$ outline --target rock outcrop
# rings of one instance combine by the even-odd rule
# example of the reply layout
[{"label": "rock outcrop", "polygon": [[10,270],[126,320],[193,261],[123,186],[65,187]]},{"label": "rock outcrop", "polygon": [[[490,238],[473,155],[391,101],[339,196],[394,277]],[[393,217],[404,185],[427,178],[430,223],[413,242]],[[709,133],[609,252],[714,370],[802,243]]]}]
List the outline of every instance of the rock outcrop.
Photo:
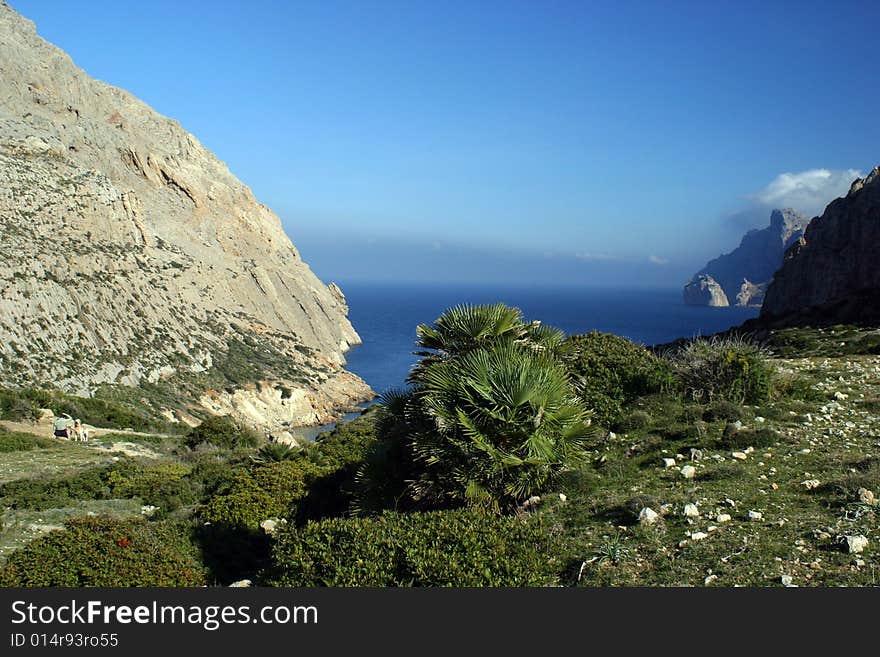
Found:
[{"label": "rock outcrop", "polygon": [[724,307],[729,305],[729,301],[724,291],[719,283],[711,276],[707,274],[699,274],[692,279],[684,288],[684,300],[687,305],[700,305],[718,307]]},{"label": "rock outcrop", "polygon": [[[338,285],[324,285],[302,260],[274,214],[211,153],[175,121],[162,116],[129,93],[88,77],[65,53],[37,36],[34,25],[0,2],[0,383],[8,385],[52,384],[70,392],[89,395],[101,384],[167,384],[197,400],[251,393],[251,388],[281,390],[277,412],[265,409],[251,418],[283,416],[294,424],[328,421],[337,410],[373,396],[366,383],[343,370],[345,350],[361,341],[348,320],[346,302]],[[247,404],[210,402],[212,410],[247,408]],[[262,395],[260,405],[270,407],[275,395]]]},{"label": "rock outcrop", "polygon": [[822,215],[813,219],[802,237],[786,253],[784,263],[769,287],[759,320],[765,324],[782,324],[862,322],[875,323],[880,321],[880,211],[880,167],[876,167],[867,177],[855,181],[846,197],[836,199],[829,204]]},{"label": "rock outcrop", "polygon": [[808,222],[807,218],[791,209],[772,210],[769,227],[763,229],[749,231],[735,250],[711,261],[684,287],[684,303],[695,305],[726,306],[732,304],[739,306],[761,306],[768,283],[782,263],[785,252],[802,234]]}]

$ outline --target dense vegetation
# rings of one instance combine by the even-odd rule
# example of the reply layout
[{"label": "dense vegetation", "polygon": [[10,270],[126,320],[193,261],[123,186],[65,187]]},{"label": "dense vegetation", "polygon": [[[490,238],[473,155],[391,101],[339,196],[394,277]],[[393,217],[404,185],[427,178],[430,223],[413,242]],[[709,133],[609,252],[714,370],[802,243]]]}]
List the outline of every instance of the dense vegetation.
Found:
[{"label": "dense vegetation", "polygon": [[[880,463],[872,437],[880,414],[880,362],[871,355],[874,335],[849,328],[780,332],[761,346],[739,338],[693,340],[656,353],[615,336],[598,333],[568,337],[500,305],[452,308],[431,324],[418,327],[418,363],[405,390],[387,394],[380,404],[301,449],[267,442],[226,418],[210,419],[184,435],[109,436],[103,444],[136,440],[147,449],[125,455],[21,433],[0,432],[0,503],[5,509],[0,534],[0,584],[78,586],[227,584],[238,579],[283,586],[508,586],[638,584],[777,584],[792,576],[804,584],[869,584],[878,534]],[[55,392],[1,392],[2,417],[26,418],[40,407],[61,408]],[[142,411],[133,403],[128,414],[94,406],[104,426],[127,428]],[[776,361],[767,349],[795,356],[798,343],[821,360]],[[840,341],[854,346],[846,361],[828,356]],[[868,536],[869,548],[850,555],[850,538]],[[23,477],[31,463],[46,464],[50,474]],[[66,528],[35,536],[30,528],[45,523]]]},{"label": "dense vegetation", "polygon": [[192,530],[185,524],[164,521],[150,522],[142,520],[114,521],[102,518],[81,518],[68,522],[65,530],[52,533],[15,552],[0,571],[0,586],[120,587],[125,586],[199,586],[206,583],[206,573],[199,554],[189,535]]}]

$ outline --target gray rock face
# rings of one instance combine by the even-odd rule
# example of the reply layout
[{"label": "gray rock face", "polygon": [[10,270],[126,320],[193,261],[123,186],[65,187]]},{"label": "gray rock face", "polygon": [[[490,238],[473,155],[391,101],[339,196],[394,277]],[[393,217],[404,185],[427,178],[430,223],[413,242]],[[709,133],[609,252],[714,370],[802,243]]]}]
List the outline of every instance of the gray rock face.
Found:
[{"label": "gray rock face", "polygon": [[738,306],[760,306],[768,283],[782,263],[785,252],[803,233],[809,220],[792,209],[772,210],[769,227],[763,229],[749,231],[736,249],[709,262],[685,287],[685,303],[699,305],[728,305],[701,302],[700,297],[688,292],[688,288],[702,277],[708,276],[720,286],[727,300]]},{"label": "gray rock face", "polygon": [[812,322],[830,322],[873,321],[880,319],[880,266],[880,167],[876,167],[866,178],[855,181],[846,197],[832,201],[821,216],[813,219],[802,237],[786,252],[785,261],[768,289],[760,320],[777,320],[794,324],[804,320]]},{"label": "gray rock face", "polygon": [[729,301],[724,291],[719,283],[711,276],[707,274],[699,274],[692,279],[684,288],[684,300],[686,304],[707,306],[722,307],[729,306]]},{"label": "gray rock face", "polygon": [[[201,374],[203,382],[237,383],[244,393],[264,393],[267,386],[296,392],[278,395],[282,415],[293,422],[329,419],[336,406],[349,406],[372,395],[365,383],[343,370],[345,350],[361,341],[348,320],[345,299],[337,285],[326,286],[311,272],[281,227],[280,220],[214,156],[176,122],[162,116],[125,91],[89,78],[66,54],[37,36],[34,25],[0,2],[0,384],[23,385],[51,383],[71,392],[88,395],[100,383],[138,384]],[[233,411],[248,417],[247,403],[242,402]],[[210,390],[192,390],[196,398]]]}]

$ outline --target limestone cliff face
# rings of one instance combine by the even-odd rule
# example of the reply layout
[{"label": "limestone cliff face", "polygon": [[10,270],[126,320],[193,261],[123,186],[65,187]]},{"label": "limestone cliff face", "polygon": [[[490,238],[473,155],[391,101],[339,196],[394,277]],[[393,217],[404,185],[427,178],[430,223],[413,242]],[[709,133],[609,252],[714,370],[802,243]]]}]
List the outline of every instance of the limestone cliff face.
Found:
[{"label": "limestone cliff face", "polygon": [[880,167],[876,167],[866,178],[855,181],[846,197],[832,201],[821,216],[813,219],[802,237],[786,253],[784,264],[776,274],[767,292],[760,318],[765,323],[809,323],[880,321],[880,268],[877,261],[880,256]]},{"label": "limestone cliff face", "polygon": [[13,385],[49,383],[85,395],[102,383],[134,385],[199,374],[203,381],[225,385],[263,382],[300,391],[314,403],[300,415],[322,422],[337,402],[344,406],[371,396],[366,384],[343,370],[345,351],[360,339],[346,317],[347,307],[340,288],[323,284],[302,260],[274,214],[211,153],[176,122],[160,115],[129,93],[90,78],[66,54],[37,36],[34,25],[0,2],[0,382]]},{"label": "limestone cliff face", "polygon": [[[786,249],[802,235],[809,219],[791,209],[772,210],[769,227],[763,229],[749,231],[736,249],[709,262],[685,287],[684,299],[687,304],[723,306],[731,305],[744,306],[761,306],[767,285],[782,262]],[[708,280],[719,287],[723,294],[716,292],[711,295],[696,294],[697,290],[706,288]],[[727,302],[720,302],[722,295]]]}]

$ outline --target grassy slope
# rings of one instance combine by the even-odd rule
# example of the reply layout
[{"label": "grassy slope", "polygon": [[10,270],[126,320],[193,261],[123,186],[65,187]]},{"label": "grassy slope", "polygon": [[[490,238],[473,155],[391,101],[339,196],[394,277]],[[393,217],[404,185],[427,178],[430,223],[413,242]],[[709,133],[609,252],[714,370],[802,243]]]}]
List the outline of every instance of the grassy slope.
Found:
[{"label": "grassy slope", "polygon": [[[572,559],[569,582],[584,585],[780,585],[785,574],[797,585],[870,585],[880,581],[880,508],[859,504],[857,491],[861,486],[880,494],[880,402],[880,356],[849,356],[842,358],[823,357],[776,361],[782,369],[811,376],[819,393],[814,402],[780,400],[761,408],[745,408],[744,426],[778,431],[778,440],[759,433],[733,447],[723,439],[724,420],[708,423],[703,432],[682,422],[683,407],[667,400],[658,404],[642,401],[652,418],[650,426],[607,441],[595,474],[586,473],[567,489],[569,500],[547,511],[558,518],[570,540]],[[871,543],[862,555],[847,554],[838,537],[857,534],[865,535]],[[646,505],[659,512],[663,504],[667,515],[654,525],[639,525],[636,514]],[[696,468],[696,478],[687,481],[679,471],[688,462]],[[683,516],[684,505],[696,504],[701,516],[691,519]],[[702,450],[703,458],[692,463],[688,458],[691,446]],[[755,449],[742,461],[730,455],[751,446]],[[677,458],[676,467],[665,469],[662,458]],[[763,514],[760,522],[747,519],[749,510]],[[732,516],[729,522],[718,522],[718,512]],[[817,479],[819,486],[810,490],[803,482]],[[708,535],[699,541],[689,537],[698,531]],[[846,399],[835,399],[835,393],[846,395]]]}]

